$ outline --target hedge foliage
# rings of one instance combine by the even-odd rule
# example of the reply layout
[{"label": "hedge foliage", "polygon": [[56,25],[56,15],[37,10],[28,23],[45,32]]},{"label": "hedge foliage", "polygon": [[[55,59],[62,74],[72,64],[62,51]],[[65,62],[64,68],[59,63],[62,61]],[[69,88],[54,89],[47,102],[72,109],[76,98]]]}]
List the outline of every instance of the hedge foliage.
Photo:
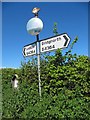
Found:
[{"label": "hedge foliage", "polygon": [[[32,61],[24,62],[21,63],[21,67],[18,69],[12,69],[8,68],[2,69],[2,83],[3,87],[2,92],[3,101],[2,112],[2,119],[9,118],[13,119],[11,120],[18,119],[24,119],[28,120],[31,119],[33,120],[37,118],[42,120],[44,119],[57,120],[61,119],[68,120],[76,119],[77,120],[81,119],[85,120],[89,120],[90,118],[90,61],[88,57],[86,56],[82,56],[70,53],[74,44],[77,40],[77,38],[76,38],[71,45],[70,49],[63,55],[61,50],[59,48],[53,55],[43,54],[41,58],[41,71],[42,91],[42,95],[41,100],[38,93],[38,85],[37,64],[37,59],[33,57]],[[11,81],[12,77],[15,73],[18,74],[19,78],[19,88],[17,89],[12,88]]]}]

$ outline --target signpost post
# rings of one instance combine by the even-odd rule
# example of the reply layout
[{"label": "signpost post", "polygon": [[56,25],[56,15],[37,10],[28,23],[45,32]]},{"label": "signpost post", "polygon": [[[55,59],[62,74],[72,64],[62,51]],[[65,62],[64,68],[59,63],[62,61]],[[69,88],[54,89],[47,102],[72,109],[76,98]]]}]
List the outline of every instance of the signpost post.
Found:
[{"label": "signpost post", "polygon": [[46,52],[49,51],[58,50],[56,49],[60,48],[62,49],[67,47],[70,41],[70,37],[66,34],[68,33],[65,33],[51,37],[43,40],[39,40],[39,34],[41,31],[43,27],[43,23],[42,22],[38,17],[38,13],[40,9],[39,8],[35,8],[31,11],[34,13],[35,17],[30,19],[27,24],[27,31],[32,35],[36,35],[36,42],[33,43],[25,46],[24,45],[23,52],[24,57],[26,57],[30,56],[35,55],[37,54],[37,58],[38,62],[37,61],[38,67],[38,74],[39,86],[39,90],[40,100],[41,98],[41,86],[40,71],[40,53]]},{"label": "signpost post", "polygon": [[39,86],[39,90],[40,100],[41,98],[41,86],[40,71],[40,49],[39,38],[39,34],[41,31],[43,27],[43,21],[42,23],[41,19],[38,18],[38,13],[40,10],[40,8],[34,8],[32,11],[32,12],[35,16],[35,17],[29,20],[27,24],[27,30],[31,35],[35,35],[36,36],[36,40],[37,40],[35,45],[33,46],[34,45],[30,45],[28,48],[27,46],[23,48],[25,49],[23,50],[25,55],[27,56],[37,54],[37,58],[38,62],[37,61],[38,67],[38,74]]},{"label": "signpost post", "polygon": [[41,99],[41,85],[40,72],[40,48],[39,39],[39,35],[36,36],[37,40],[37,50],[38,62],[38,74],[39,86],[39,93]]}]

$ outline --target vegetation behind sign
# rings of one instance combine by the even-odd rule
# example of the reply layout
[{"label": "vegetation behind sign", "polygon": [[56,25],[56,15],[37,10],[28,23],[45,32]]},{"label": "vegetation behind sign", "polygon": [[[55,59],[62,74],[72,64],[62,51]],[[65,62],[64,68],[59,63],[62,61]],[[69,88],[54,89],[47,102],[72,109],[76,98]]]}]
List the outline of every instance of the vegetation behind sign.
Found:
[{"label": "vegetation behind sign", "polygon": [[[71,49],[68,50],[65,55],[62,55],[62,53],[60,49],[58,49],[53,56],[47,55],[49,54],[44,54],[41,58],[41,71],[42,91],[42,97],[40,102],[38,91],[38,87],[37,68],[37,60],[33,58],[32,61],[28,61],[26,64],[25,62],[21,64],[21,68],[17,69],[10,69],[8,68],[0,70],[2,71],[2,86],[3,84],[2,93],[3,100],[2,113],[2,118],[5,119],[5,118],[18,119],[22,118],[27,120],[31,118],[32,119],[38,118],[39,119],[45,118],[46,119],[84,119],[89,120],[90,116],[90,108],[89,110],[90,102],[90,75],[89,77],[90,69],[90,62],[87,56],[79,56],[75,54],[74,55],[71,53]],[[11,80],[14,73],[17,73],[19,77],[19,89],[17,90],[13,89],[11,85]],[[71,47],[72,48],[74,44],[77,40],[77,37],[72,44]]]}]

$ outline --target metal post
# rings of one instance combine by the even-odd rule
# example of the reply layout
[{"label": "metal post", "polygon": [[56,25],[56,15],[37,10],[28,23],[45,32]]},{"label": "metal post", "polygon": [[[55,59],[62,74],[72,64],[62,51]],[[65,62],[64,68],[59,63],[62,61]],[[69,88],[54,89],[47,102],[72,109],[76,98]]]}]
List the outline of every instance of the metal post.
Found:
[{"label": "metal post", "polygon": [[39,86],[39,93],[41,99],[41,85],[40,72],[40,50],[39,39],[39,35],[36,35],[37,41],[37,55],[38,63],[37,61],[38,67],[38,74]]}]

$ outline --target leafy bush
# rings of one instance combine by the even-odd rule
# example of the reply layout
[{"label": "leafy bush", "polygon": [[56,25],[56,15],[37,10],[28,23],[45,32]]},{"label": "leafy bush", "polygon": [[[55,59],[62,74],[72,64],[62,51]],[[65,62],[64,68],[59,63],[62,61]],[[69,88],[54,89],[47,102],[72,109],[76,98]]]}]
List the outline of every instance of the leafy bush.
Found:
[{"label": "leafy bush", "polygon": [[[31,69],[30,66],[30,62],[23,64],[23,66],[19,69],[3,69],[2,71],[2,75],[3,91],[2,89],[3,97],[3,115],[2,113],[3,118],[13,118],[17,119],[22,118],[26,118],[27,120],[31,118],[37,118],[54,119],[52,120],[64,118],[65,119],[86,119],[88,120],[90,117],[90,109],[89,111],[90,103],[90,80],[88,74],[89,76],[90,68],[90,61],[89,61],[87,56],[81,56],[71,55],[70,59],[69,60],[63,56],[62,57],[66,59],[64,63],[63,61],[63,64],[59,64],[61,58],[59,59],[57,67],[55,63],[55,61],[57,61],[58,54],[54,54],[56,55],[48,58],[48,62],[45,62],[46,66],[43,67],[41,66],[43,70],[42,71],[41,77],[42,83],[42,96],[41,100],[40,100],[38,92],[38,82],[36,73],[35,69],[38,68],[35,65],[35,68],[31,66]],[[19,76],[19,89],[13,89],[11,85],[11,81],[12,77],[16,72]],[[61,51],[57,51],[60,52],[61,55]],[[24,71],[24,72],[21,71],[25,70]],[[32,71],[32,72],[29,71],[33,70]],[[36,76],[33,75],[35,74]]]},{"label": "leafy bush", "polygon": [[[10,69],[8,68],[0,70],[0,74],[2,70],[2,83],[3,87],[2,92],[3,101],[2,112],[2,119],[8,118],[15,119],[20,119],[20,118],[28,120],[31,119],[44,119],[57,120],[61,119],[70,120],[74,119],[79,120],[79,119],[88,120],[90,119],[90,67],[90,61],[88,57],[86,56],[79,56],[75,54],[73,55],[71,52],[75,42],[76,43],[78,39],[77,36],[70,46],[70,49],[63,55],[61,50],[59,49],[56,51],[54,55],[43,54],[41,58],[41,67],[42,95],[41,100],[38,93],[38,86],[37,65],[37,60],[36,58],[31,61],[21,63],[21,68],[17,69]],[[12,88],[11,81],[12,77],[15,73],[18,74],[19,78],[19,88],[17,89]],[[55,28],[54,33],[58,33],[56,29]]]}]

